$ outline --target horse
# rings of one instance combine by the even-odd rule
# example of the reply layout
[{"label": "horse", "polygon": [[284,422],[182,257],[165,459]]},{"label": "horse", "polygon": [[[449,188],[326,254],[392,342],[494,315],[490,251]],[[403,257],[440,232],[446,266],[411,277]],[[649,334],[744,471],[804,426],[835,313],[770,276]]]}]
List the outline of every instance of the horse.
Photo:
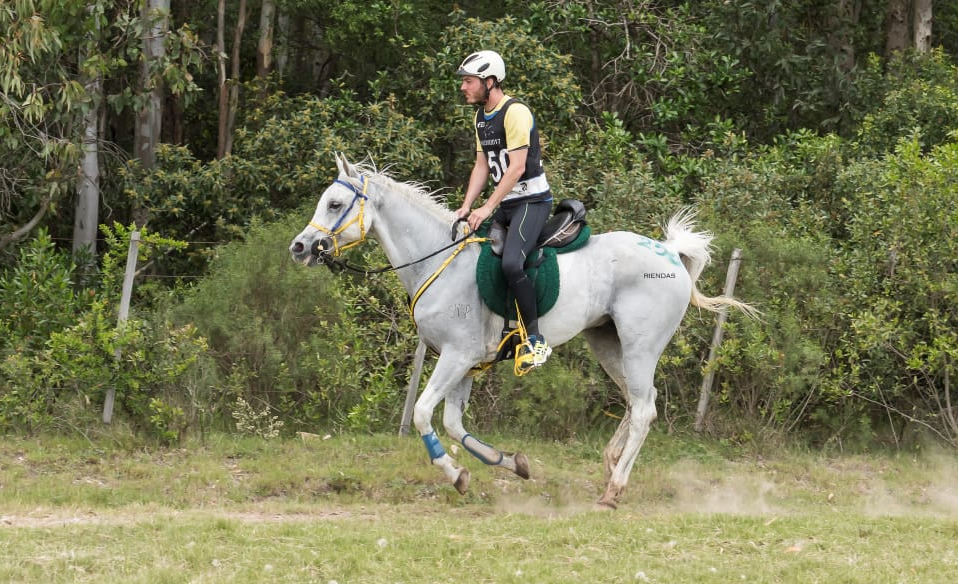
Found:
[{"label": "horse", "polygon": [[[480,251],[477,238],[466,233],[451,245],[458,224],[456,214],[419,183],[401,182],[367,164],[351,164],[342,154],[336,154],[338,177],[322,192],[312,219],[288,247],[295,262],[310,266],[328,264],[344,250],[374,235],[412,300],[410,310],[422,341],[439,356],[433,371],[414,406],[413,420],[431,460],[461,494],[466,494],[471,474],[444,450],[431,423],[436,406],[444,401],[442,422],[447,435],[484,464],[501,467],[527,480],[530,476],[529,460],[523,453],[502,451],[469,433],[462,422],[472,388],[474,367],[496,361],[505,319],[485,306],[476,285],[476,264]],[[752,306],[726,296],[708,297],[698,290],[695,283],[710,260],[712,233],[694,231],[694,211],[687,208],[676,213],[665,226],[665,240],[660,242],[634,233],[621,231],[593,235],[581,249],[557,256],[561,288],[554,307],[539,318],[539,329],[554,347],[582,334],[600,365],[626,397],[627,410],[603,453],[606,484],[597,506],[614,510],[652,423],[656,418],[654,374],[659,358],[682,321],[689,304],[715,313],[733,307],[752,314]]]}]

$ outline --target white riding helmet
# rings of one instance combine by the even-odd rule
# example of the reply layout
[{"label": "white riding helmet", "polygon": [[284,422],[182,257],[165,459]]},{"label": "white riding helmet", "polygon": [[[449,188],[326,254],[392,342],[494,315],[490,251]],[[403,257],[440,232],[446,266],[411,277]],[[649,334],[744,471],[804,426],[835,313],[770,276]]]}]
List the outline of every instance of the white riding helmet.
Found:
[{"label": "white riding helmet", "polygon": [[498,53],[490,50],[483,50],[471,54],[464,60],[457,71],[457,75],[462,76],[474,76],[484,79],[488,77],[495,77],[499,83],[505,79],[506,74],[504,61]]}]

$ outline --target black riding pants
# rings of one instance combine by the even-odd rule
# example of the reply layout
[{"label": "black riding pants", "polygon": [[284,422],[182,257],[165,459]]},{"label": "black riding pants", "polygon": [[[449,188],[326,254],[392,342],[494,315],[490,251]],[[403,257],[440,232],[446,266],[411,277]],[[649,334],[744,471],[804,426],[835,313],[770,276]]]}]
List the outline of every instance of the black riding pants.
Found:
[{"label": "black riding pants", "polygon": [[533,202],[500,205],[494,216],[495,220],[508,228],[502,254],[502,269],[510,289],[516,300],[523,323],[530,335],[539,335],[537,299],[534,283],[525,275],[524,266],[528,258],[535,251],[537,241],[550,214],[552,205],[550,201],[537,201]]}]

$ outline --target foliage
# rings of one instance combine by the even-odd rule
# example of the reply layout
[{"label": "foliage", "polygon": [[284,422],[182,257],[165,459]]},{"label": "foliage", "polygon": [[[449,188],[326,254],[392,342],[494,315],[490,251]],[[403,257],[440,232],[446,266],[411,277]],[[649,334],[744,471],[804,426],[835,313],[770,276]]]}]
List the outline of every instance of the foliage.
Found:
[{"label": "foliage", "polygon": [[6,308],[0,316],[0,351],[4,353],[19,346],[22,350],[35,351],[41,349],[51,334],[64,328],[75,322],[76,315],[86,307],[93,294],[92,290],[76,290],[74,279],[76,267],[69,255],[57,250],[47,231],[42,228],[35,238],[20,248],[18,261],[12,268],[0,274],[0,304]]},{"label": "foliage", "polygon": [[[245,126],[238,130],[233,155],[223,160],[202,163],[187,148],[162,145],[158,151],[157,170],[145,174],[136,161],[131,161],[122,171],[127,196],[138,204],[152,209],[151,227],[181,236],[216,241],[226,241],[242,237],[254,220],[275,220],[284,212],[314,201],[335,177],[334,153],[343,151],[355,161],[369,156],[379,165],[386,166],[402,162],[404,169],[423,180],[438,176],[438,159],[418,146],[428,141],[425,132],[417,122],[396,110],[392,102],[360,104],[350,92],[344,91],[343,95],[322,100],[311,97],[289,98],[277,93],[247,115]],[[200,264],[182,268],[194,270],[205,266]]]},{"label": "foliage", "polygon": [[[723,163],[708,180],[698,201],[701,223],[717,234],[713,255],[717,265],[704,273],[699,288],[711,294],[718,292],[733,248],[741,248],[743,256],[734,295],[756,305],[764,314],[754,322],[732,314],[716,361],[705,364],[715,373],[718,419],[740,429],[742,416],[750,421],[751,431],[785,432],[801,426],[812,439],[837,431],[838,427],[817,427],[809,421],[820,410],[831,406],[820,394],[820,375],[826,369],[830,352],[834,349],[834,318],[843,308],[841,290],[830,272],[838,254],[828,231],[839,231],[837,218],[822,211],[830,205],[837,214],[842,208],[825,197],[845,168],[839,140],[832,136],[822,137],[800,133],[782,137],[774,147],[753,152],[743,163]],[[703,346],[708,332],[701,330],[698,346]],[[694,407],[694,395],[684,399],[687,408]]]},{"label": "foliage", "polygon": [[265,440],[273,439],[279,436],[280,429],[284,426],[284,422],[271,414],[268,408],[258,411],[240,396],[236,398],[235,409],[231,412],[236,424],[236,428],[239,433],[260,437]]},{"label": "foliage", "polygon": [[[0,24],[5,40],[0,50],[0,170],[0,216],[21,224],[32,216],[58,210],[70,218],[72,209],[68,197],[72,183],[77,179],[76,166],[83,147],[83,115],[108,103],[117,112],[138,112],[143,106],[142,96],[137,92],[142,45],[141,32],[144,25],[139,14],[139,2],[131,0],[92,0],[85,2],[49,2],[34,0],[17,0],[0,7]],[[166,56],[148,73],[150,83],[165,85],[174,96],[195,93],[201,90],[193,81],[192,73],[202,65],[203,56],[200,42],[188,25],[168,31]],[[97,93],[89,82],[101,78],[103,90]],[[6,169],[19,169],[16,174]]]},{"label": "foliage", "polygon": [[873,81],[868,90],[875,95],[869,100],[875,108],[865,115],[857,136],[856,145],[869,155],[879,156],[892,151],[900,140],[918,135],[925,151],[949,141],[948,134],[958,127],[958,66],[939,49],[923,55],[908,53],[897,56],[887,66],[887,70],[882,76],[878,71],[885,65],[875,57],[869,63]]},{"label": "foliage", "polygon": [[[187,422],[183,411],[171,403],[180,398],[177,389],[205,352],[205,340],[196,336],[193,325],[175,328],[164,322],[149,322],[132,318],[118,326],[115,309],[120,291],[130,229],[118,225],[111,229],[104,226],[110,248],[103,258],[101,287],[75,294],[72,285],[76,269],[67,256],[53,252],[49,239],[43,234],[23,250],[23,262],[3,277],[2,293],[23,308],[4,321],[4,327],[17,332],[7,339],[0,371],[0,428],[32,431],[49,427],[68,426],[91,418],[81,410],[92,404],[102,404],[107,390],[115,390],[118,406],[133,425],[165,442],[182,439]],[[176,247],[178,243],[144,232],[142,251],[144,261],[166,244]],[[58,311],[40,311],[36,302],[53,302]],[[82,404],[80,412],[75,411],[75,404]]]},{"label": "foliage", "polygon": [[858,398],[860,410],[874,412],[874,424],[890,418],[892,438],[900,439],[904,423],[914,423],[954,443],[958,443],[958,425],[951,382],[954,376],[958,323],[953,309],[958,291],[954,257],[958,257],[954,228],[958,224],[953,195],[958,159],[958,148],[954,143],[937,147],[924,157],[918,140],[901,141],[896,152],[881,160],[863,162],[851,167],[843,177],[842,191],[849,219],[849,236],[836,275],[845,287],[848,306],[841,347],[828,377],[829,392],[836,398]]},{"label": "foliage", "polygon": [[881,54],[885,10],[851,10],[845,2],[822,3],[817,0],[758,2],[751,0],[710,0],[690,4],[692,13],[700,21],[707,40],[703,44],[750,73],[747,83],[740,84],[732,110],[744,113],[741,127],[750,138],[766,143],[777,135],[804,128],[814,131],[834,131],[846,135],[853,132],[862,108],[872,104],[860,102],[856,63],[871,53]]},{"label": "foliage", "polygon": [[[237,398],[273,409],[291,428],[310,430],[329,424],[344,424],[372,430],[395,420],[395,404],[400,402],[415,341],[411,320],[407,315],[405,294],[392,275],[367,280],[346,275],[334,276],[324,269],[309,269],[293,264],[286,249],[290,238],[306,221],[306,213],[291,214],[280,223],[266,225],[254,223],[246,242],[221,247],[213,261],[209,276],[190,290],[181,305],[170,308],[174,321],[195,324],[208,341],[218,366],[220,385],[229,389],[214,400],[227,405],[220,410],[232,410]],[[386,262],[379,250],[371,247],[353,249],[352,262],[376,266]]]},{"label": "foliage", "polygon": [[572,57],[571,64],[579,86],[589,89],[583,95],[589,118],[594,120],[609,113],[617,115],[634,134],[660,138],[665,152],[703,151],[711,126],[716,123],[731,126],[739,93],[750,75],[735,59],[708,46],[707,30],[685,4],[670,7],[649,0],[637,3],[617,1],[584,4],[580,2],[509,2],[515,11],[527,11],[531,29],[551,31],[544,39],[548,47]]}]

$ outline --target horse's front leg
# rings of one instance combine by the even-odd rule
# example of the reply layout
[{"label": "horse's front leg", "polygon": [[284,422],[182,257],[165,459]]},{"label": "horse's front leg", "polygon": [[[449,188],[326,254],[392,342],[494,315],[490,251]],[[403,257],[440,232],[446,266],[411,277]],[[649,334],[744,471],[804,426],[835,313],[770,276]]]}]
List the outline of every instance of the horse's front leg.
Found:
[{"label": "horse's front leg", "polygon": [[472,377],[466,376],[445,400],[443,423],[447,434],[454,440],[460,443],[469,452],[486,465],[502,467],[513,472],[524,479],[530,478],[528,458],[520,453],[511,453],[503,452],[477,438],[465,430],[463,423],[463,415],[467,408],[472,386]]},{"label": "horse's front leg", "polygon": [[413,419],[433,464],[440,467],[444,474],[461,494],[465,494],[468,488],[470,477],[468,469],[457,467],[455,460],[446,453],[439,440],[432,425],[433,412],[440,401],[444,400],[456,389],[461,387],[468,382],[467,389],[471,387],[471,379],[465,377],[472,364],[463,362],[460,358],[440,355],[435,368],[415,406]]}]

